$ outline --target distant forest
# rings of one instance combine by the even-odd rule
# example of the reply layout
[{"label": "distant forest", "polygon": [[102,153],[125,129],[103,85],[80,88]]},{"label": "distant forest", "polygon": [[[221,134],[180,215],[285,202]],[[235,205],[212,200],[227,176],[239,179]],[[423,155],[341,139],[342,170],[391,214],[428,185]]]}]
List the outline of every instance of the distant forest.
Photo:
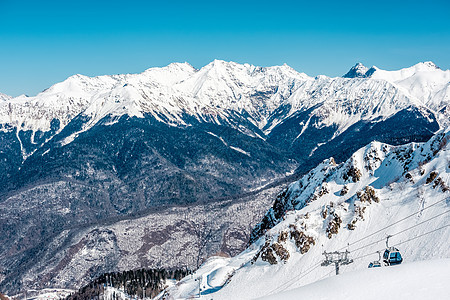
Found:
[{"label": "distant forest", "polygon": [[[173,279],[178,281],[192,272],[187,269],[176,269],[172,270],[160,269],[139,269],[137,270],[125,271],[121,272],[107,273],[103,274],[85,286],[81,288],[75,293],[67,297],[66,300],[98,300],[103,299],[103,294],[106,286],[113,287],[122,291],[131,296],[139,298],[143,298],[143,296],[152,298],[159,294],[164,289],[166,279]],[[113,299],[119,298],[114,295],[113,294]]]}]

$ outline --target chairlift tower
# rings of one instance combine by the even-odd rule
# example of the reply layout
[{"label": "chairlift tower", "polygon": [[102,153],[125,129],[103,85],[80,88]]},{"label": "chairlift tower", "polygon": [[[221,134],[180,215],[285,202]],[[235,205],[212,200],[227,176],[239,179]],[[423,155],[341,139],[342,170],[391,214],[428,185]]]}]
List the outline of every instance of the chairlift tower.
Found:
[{"label": "chairlift tower", "polygon": [[201,286],[202,282],[202,278],[201,276],[197,278],[194,280],[198,282],[198,287],[199,291],[198,298],[201,298],[202,287]]},{"label": "chairlift tower", "polygon": [[334,264],[335,265],[336,275],[339,275],[339,271],[340,265],[347,265],[353,262],[353,259],[349,259],[348,257],[349,251],[347,250],[344,252],[337,252],[339,251],[332,252],[328,252],[324,251],[323,254],[325,256],[325,260],[320,264],[323,266],[328,266],[332,264]]}]

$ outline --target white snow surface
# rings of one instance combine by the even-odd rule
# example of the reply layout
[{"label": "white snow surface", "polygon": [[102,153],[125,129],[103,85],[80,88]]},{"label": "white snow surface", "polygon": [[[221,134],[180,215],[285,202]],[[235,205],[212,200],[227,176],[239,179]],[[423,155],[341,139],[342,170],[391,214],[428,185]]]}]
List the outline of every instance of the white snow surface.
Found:
[{"label": "white snow surface", "polygon": [[407,263],[395,267],[367,269],[343,274],[340,276],[335,276],[289,291],[261,298],[259,300],[286,300],[309,299],[332,300],[354,300],[405,299],[412,300],[435,299],[448,299],[448,284],[450,281],[450,259],[441,259]]},{"label": "white snow surface", "polygon": [[[123,300],[132,299],[134,298],[123,291],[123,290],[116,288],[108,286],[107,286],[105,287],[104,288],[103,299],[106,300]],[[138,297],[133,297],[136,298]],[[147,299],[149,298],[144,298]]]},{"label": "white snow surface", "polygon": [[[414,143],[396,147],[377,142],[372,143],[354,153],[350,159],[337,166],[332,158],[326,160],[296,182],[292,183],[285,192],[287,212],[280,223],[266,232],[262,237],[240,254],[232,258],[212,257],[192,275],[183,279],[175,286],[168,288],[169,299],[188,299],[199,296],[199,284],[205,299],[253,299],[277,294],[272,299],[302,299],[295,294],[308,296],[312,299],[330,299],[331,291],[324,291],[323,298],[315,296],[328,285],[336,286],[342,283],[342,288],[338,289],[335,299],[356,299],[365,286],[371,291],[379,289],[380,299],[394,289],[396,282],[403,290],[415,288],[406,294],[423,295],[432,288],[437,290],[429,295],[436,295],[436,299],[442,299],[442,284],[447,286],[449,274],[448,270],[450,254],[450,129],[438,133],[426,143],[420,144]],[[369,262],[379,259],[376,251],[384,251],[386,235],[392,235],[388,245],[397,247],[405,260],[401,266],[384,267],[379,270],[367,269]],[[340,267],[341,277],[321,282],[316,282],[335,273],[333,265],[326,267],[320,265],[324,258],[322,252],[343,251],[348,250],[353,263]],[[289,259],[283,259],[273,251],[277,264],[262,260],[260,251],[276,244],[289,252]],[[304,244],[297,246],[292,234],[295,230],[315,240],[306,251],[301,251]],[[372,188],[377,200],[368,201],[359,196],[367,190]],[[337,233],[326,230],[336,217],[342,221],[337,227]],[[359,170],[360,176],[355,181],[348,175],[351,168]],[[354,291],[344,288],[352,285],[357,286]],[[356,227],[351,229],[346,226],[353,223]],[[292,289],[292,293],[278,294]],[[403,297],[398,299],[419,299]],[[424,284],[416,284],[422,279]],[[433,299],[427,296],[421,299]],[[381,291],[385,285],[387,290]],[[347,192],[343,193],[344,186]]]},{"label": "white snow surface", "polygon": [[47,289],[36,290],[32,289],[28,289],[26,293],[24,291],[20,294],[12,296],[11,299],[24,299],[24,298],[28,300],[57,300],[64,299],[75,292],[75,290],[66,289],[50,288],[45,288]]},{"label": "white snow surface", "polygon": [[433,62],[428,61],[428,62],[419,63],[411,67],[402,69],[397,71],[386,71],[375,68],[376,70],[371,77],[373,79],[380,79],[385,80],[401,88],[401,91],[410,97],[415,98],[428,107],[436,111],[438,111],[448,106],[450,102],[450,70],[442,70],[436,66]]},{"label": "white snow surface", "polygon": [[[249,115],[248,120],[268,133],[278,124],[299,110],[313,109],[313,115],[320,116],[322,120],[320,124],[310,124],[317,127],[336,124],[341,132],[360,119],[371,120],[380,117],[384,119],[409,106],[426,107],[436,111],[444,109],[441,113],[450,114],[447,107],[449,102],[450,92],[449,83],[450,71],[437,69],[431,62],[423,63],[397,71],[384,71],[379,69],[369,78],[331,78],[324,76],[310,77],[287,66],[260,67],[216,60],[198,70],[186,63],[174,63],[162,68],[151,68],[139,74],[130,74],[90,77],[77,74],[53,86],[33,97],[21,96],[13,98],[0,96],[0,125],[8,123],[19,130],[46,131],[50,130],[50,122],[54,119],[60,119],[61,129],[75,117],[81,114],[90,119],[83,130],[88,129],[106,116],[118,117],[124,115],[141,117],[145,114],[150,114],[160,121],[175,126],[186,126],[185,115],[193,116],[200,121],[227,122],[232,114],[245,112]],[[317,108],[317,104],[326,104]]]},{"label": "white snow surface", "polygon": [[12,97],[8,95],[4,94],[0,92],[0,101],[5,101],[11,99]]}]

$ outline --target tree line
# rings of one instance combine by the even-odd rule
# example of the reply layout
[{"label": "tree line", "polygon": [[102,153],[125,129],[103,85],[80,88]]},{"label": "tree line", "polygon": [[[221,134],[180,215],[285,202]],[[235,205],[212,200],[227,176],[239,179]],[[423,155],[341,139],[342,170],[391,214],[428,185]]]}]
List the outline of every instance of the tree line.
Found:
[{"label": "tree line", "polygon": [[[76,292],[65,299],[68,300],[99,300],[103,299],[104,291],[106,287],[113,287],[120,290],[133,298],[140,298],[147,297],[152,298],[159,294],[164,289],[166,280],[170,279],[178,281],[189,274],[191,274],[191,271],[187,269],[174,269],[168,270],[163,268],[161,269],[142,269],[118,272],[105,273],[95,279],[85,286],[81,288]],[[112,299],[117,299],[116,295],[113,295]]]}]

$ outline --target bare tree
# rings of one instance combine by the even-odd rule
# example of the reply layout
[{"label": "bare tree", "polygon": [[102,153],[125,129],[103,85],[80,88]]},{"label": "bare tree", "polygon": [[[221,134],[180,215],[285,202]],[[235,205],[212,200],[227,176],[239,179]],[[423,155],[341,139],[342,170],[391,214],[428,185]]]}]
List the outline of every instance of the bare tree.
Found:
[{"label": "bare tree", "polygon": [[204,220],[199,223],[197,223],[193,221],[191,221],[191,226],[196,237],[196,244],[197,248],[196,259],[196,267],[198,270],[198,268],[203,261],[205,253],[206,247],[206,246],[211,239],[213,235],[213,233],[212,224],[211,224],[205,220]]}]

